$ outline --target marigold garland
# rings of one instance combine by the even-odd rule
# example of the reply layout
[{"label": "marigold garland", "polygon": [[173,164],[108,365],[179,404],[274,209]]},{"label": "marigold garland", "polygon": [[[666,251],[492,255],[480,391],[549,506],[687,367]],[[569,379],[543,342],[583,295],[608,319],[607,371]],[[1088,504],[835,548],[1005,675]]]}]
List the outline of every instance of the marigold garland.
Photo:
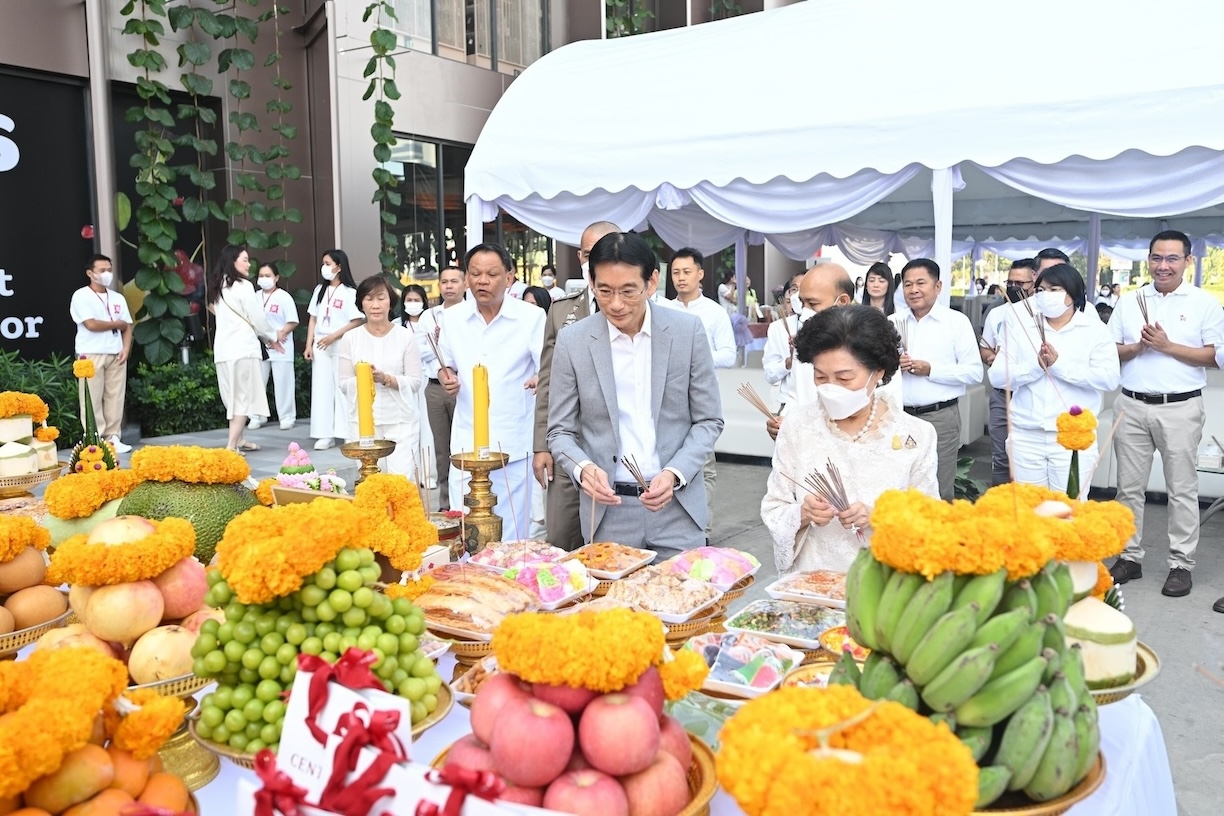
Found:
[{"label": "marigold garland", "polygon": [[163,482],[176,481],[205,484],[233,484],[245,480],[250,474],[250,468],[245,459],[238,453],[223,449],[206,449],[195,446],[149,446],[135,452],[131,457],[131,467],[143,480]]},{"label": "marigold garland", "polygon": [[271,488],[278,483],[276,477],[267,477],[259,482],[254,491],[256,497],[262,506],[269,507],[274,506],[275,500]]},{"label": "marigold garland", "polygon": [[1116,501],[1084,501],[1069,498],[1065,493],[1034,485],[1013,483],[998,486],[987,491],[975,505],[978,509],[1003,516],[1023,509],[1034,510],[1043,503],[1052,501],[1064,504],[1071,510],[1071,519],[1040,518],[1037,523],[1043,527],[1055,546],[1054,558],[1066,561],[1098,561],[1120,553],[1128,539],[1135,534],[1134,514],[1128,508]]},{"label": "marigold garland", "polygon": [[116,699],[126,687],[127,671],[123,663],[87,647],[65,647],[60,649],[35,651],[27,660],[0,664],[0,797],[13,797],[25,791],[33,781],[58,769],[65,754],[82,746],[89,740],[99,713]]},{"label": "marigold garland", "polygon": [[1098,572],[1097,580],[1091,592],[1092,597],[1104,601],[1107,593],[1114,585],[1114,580],[1108,569],[1103,562],[1097,562]]},{"label": "marigold garland", "polygon": [[50,532],[29,517],[21,516],[0,515],[0,563],[7,563],[22,553],[29,547],[33,547],[37,550],[44,550],[50,545]]},{"label": "marigold garland", "polygon": [[6,418],[18,416],[29,415],[35,424],[40,424],[46,421],[49,414],[49,409],[45,401],[35,394],[11,391],[0,392],[0,418]]},{"label": "marigold garland", "polygon": [[54,426],[50,426],[42,425],[34,429],[34,436],[38,441],[47,442],[52,442],[58,439],[60,435],[58,429]]},{"label": "marigold garland", "polygon": [[1091,411],[1077,406],[1072,406],[1068,411],[1058,415],[1056,419],[1057,435],[1057,443],[1064,448],[1074,451],[1081,451],[1090,448],[1095,442],[1098,423],[1096,418]]},{"label": "marigold garland", "polygon": [[195,551],[196,534],[190,522],[180,518],[170,517],[160,521],[147,520],[156,529],[144,538],[119,545],[89,544],[86,533],[72,536],[60,544],[52,555],[47,574],[48,582],[53,584],[63,583],[92,587],[152,579]]},{"label": "marigold garland", "polygon": [[672,653],[672,659],[663,661],[658,668],[666,698],[673,701],[681,699],[690,692],[702,687],[710,670],[704,659],[696,652],[685,649]]},{"label": "marigold garland", "polygon": [[367,514],[354,507],[351,502],[330,500],[271,507],[253,507],[231,520],[216,548],[219,568],[241,603],[264,603],[298,590],[305,577],[317,572],[343,548],[371,546],[370,535],[375,528]]},{"label": "marigold garland", "polygon": [[93,361],[83,357],[73,361],[73,373],[76,378],[81,379],[93,379],[96,375],[95,365]]},{"label": "marigold garland", "polygon": [[144,481],[131,469],[113,469],[68,474],[54,481],[47,486],[44,497],[48,510],[53,516],[64,520],[88,517],[98,510],[106,502],[125,497],[137,485]]},{"label": "marigold garland", "polygon": [[[841,816],[959,816],[972,813],[977,796],[977,767],[968,748],[942,723],[937,725],[895,702],[870,703],[851,686],[837,686],[826,689],[785,688],[746,703],[727,721],[720,734],[721,748],[715,760],[719,780],[748,816],[814,816],[828,811],[832,802]],[[816,730],[833,728],[875,707],[864,720],[832,732],[827,739],[828,753],[822,754]],[[854,763],[836,755],[837,750],[859,754],[862,762]]]},{"label": "marigold garland", "polygon": [[527,681],[584,688],[603,693],[618,691],[634,683],[651,666],[661,662],[665,643],[664,630],[659,620],[648,614],[626,609],[613,609],[562,616],[536,613],[521,613],[507,616],[493,633],[492,645],[500,670],[514,674]]},{"label": "marigold garland", "polygon": [[418,488],[402,475],[386,474],[373,474],[356,487],[353,504],[361,510],[370,514],[380,525],[373,538],[372,548],[386,556],[394,568],[403,571],[414,571],[420,567],[422,553],[438,541],[438,530],[425,513]]},{"label": "marigold garland", "polygon": [[405,584],[390,584],[384,589],[384,594],[393,599],[404,598],[410,601],[414,601],[436,583],[436,579],[428,574],[414,580],[410,580]]},{"label": "marigold garland", "polygon": [[187,711],[186,705],[179,698],[163,696],[151,689],[138,689],[124,693],[122,700],[138,708],[123,715],[114,733],[113,744],[121,750],[130,751],[136,759],[141,760],[151,758],[179,728]]}]

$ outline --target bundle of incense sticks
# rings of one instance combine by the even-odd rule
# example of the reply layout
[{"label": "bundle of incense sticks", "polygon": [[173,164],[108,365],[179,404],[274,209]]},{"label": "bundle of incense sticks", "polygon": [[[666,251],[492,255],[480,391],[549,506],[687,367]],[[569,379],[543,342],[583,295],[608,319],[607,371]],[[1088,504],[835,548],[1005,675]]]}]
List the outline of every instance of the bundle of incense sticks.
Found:
[{"label": "bundle of incense sticks", "polygon": [[774,415],[768,406],[751,385],[745,381],[737,390],[737,393],[748,402],[768,419],[774,419]]},{"label": "bundle of incense sticks", "polygon": [[1143,293],[1143,288],[1141,287],[1136,293],[1136,300],[1142,315],[1145,326],[1151,324],[1146,298]]},{"label": "bundle of incense sticks", "polygon": [[841,475],[837,467],[831,460],[827,460],[825,473],[815,470],[807,476],[805,480],[812,492],[821,498],[839,512],[843,512],[848,509],[850,505]]},{"label": "bundle of incense sticks", "polygon": [[1038,332],[1043,346],[1046,342],[1046,333],[1040,317],[1035,312],[1028,298],[1023,298],[1021,302],[1033,320]]},{"label": "bundle of incense sticks", "polygon": [[638,483],[644,490],[648,488],[648,484],[644,477],[642,472],[634,456],[630,455],[622,456],[622,461],[626,468]]},{"label": "bundle of incense sticks", "polygon": [[449,367],[442,357],[439,346],[432,331],[424,332],[433,353],[438,361],[440,366],[445,368]]}]

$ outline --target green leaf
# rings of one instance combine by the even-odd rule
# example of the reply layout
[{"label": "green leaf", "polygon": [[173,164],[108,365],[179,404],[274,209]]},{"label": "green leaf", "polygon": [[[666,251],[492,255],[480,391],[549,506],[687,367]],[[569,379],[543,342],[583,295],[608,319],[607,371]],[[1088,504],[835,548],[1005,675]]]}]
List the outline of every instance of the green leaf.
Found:
[{"label": "green leaf", "polygon": [[252,42],[256,42],[259,32],[257,22],[249,18],[241,16],[235,16],[236,30]]},{"label": "green leaf", "polygon": [[391,127],[380,122],[375,122],[370,129],[370,133],[375,142],[381,144],[388,144],[394,140],[394,135]]},{"label": "green leaf", "polygon": [[166,364],[173,358],[176,350],[175,344],[166,339],[159,338],[148,343],[142,343],[142,351],[145,358],[150,365],[157,366]]},{"label": "green leaf", "polygon": [[[280,271],[282,277],[290,277],[297,271],[297,264],[290,260],[285,260],[278,263],[278,268]],[[290,237],[292,239],[291,234]]]},{"label": "green leaf", "polygon": [[[265,171],[266,174],[269,179],[276,180],[283,178],[283,170],[281,165],[273,163],[266,166]],[[269,195],[271,195],[271,190],[275,189],[278,185],[273,185],[269,187]]]},{"label": "green leaf", "polygon": [[202,107],[198,109],[198,114],[200,121],[206,124],[216,124],[217,120],[217,112],[210,108]]},{"label": "green leaf", "polygon": [[[170,292],[182,295],[186,288],[186,285],[177,273],[170,273],[163,278]],[[176,298],[168,298],[168,304],[173,302]]]},{"label": "green leaf", "polygon": [[388,55],[383,58],[387,66],[394,72],[396,68],[396,63],[394,57],[390,55]]},{"label": "green leaf", "polygon": [[289,124],[278,124],[272,128],[286,139],[294,139],[297,135],[297,127]]},{"label": "green leaf", "polygon": [[130,198],[123,192],[121,191],[116,194],[116,224],[120,232],[126,230],[131,221],[132,215],[132,206]]},{"label": "green leaf", "polygon": [[288,80],[282,77],[274,77],[271,84],[280,89],[287,90],[292,88],[293,86]]},{"label": "green leaf", "polygon": [[388,204],[392,206],[400,206],[402,203],[402,194],[392,190],[386,190],[386,199]]},{"label": "green leaf", "polygon": [[226,200],[223,205],[223,210],[225,218],[236,218],[246,213],[246,206],[242,201],[232,198]]},{"label": "green leaf", "polygon": [[253,228],[246,231],[246,245],[250,248],[256,250],[267,250],[271,245],[268,234],[264,231],[257,228]]},{"label": "green leaf", "polygon": [[[268,219],[268,206],[260,202],[251,202],[249,209],[249,213],[254,220],[265,223]],[[248,231],[248,240],[252,231]]]},{"label": "green leaf", "polygon": [[212,12],[202,8],[196,10],[197,22],[200,27],[205,33],[214,38],[221,38],[223,30],[221,24],[216,15]]},{"label": "green leaf", "polygon": [[133,13],[135,4],[135,0],[129,0],[120,10],[120,16],[128,16]]},{"label": "green leaf", "polygon": [[210,200],[207,204],[209,214],[215,219],[221,221],[227,220],[227,217],[220,205]]},{"label": "green leaf", "polygon": [[264,67],[270,67],[276,64],[280,58],[280,54],[274,51],[269,53],[264,62]]},{"label": "green leaf", "polygon": [[297,180],[301,178],[301,169],[294,165],[285,165],[284,170],[284,175],[286,179],[293,180]]},{"label": "green leaf", "polygon": [[152,268],[144,267],[137,271],[134,281],[136,286],[140,289],[146,291],[152,291],[160,285],[162,278],[162,273]]},{"label": "green leaf", "polygon": [[375,120],[381,122],[391,122],[394,117],[394,111],[391,105],[387,102],[383,100],[378,100],[375,104]]},{"label": "green leaf", "polygon": [[376,143],[373,149],[373,154],[376,160],[381,163],[389,162],[392,157],[392,152],[390,147],[386,144]]},{"label": "green leaf", "polygon": [[284,187],[278,184],[268,185],[266,192],[266,197],[271,201],[281,200],[284,196]]},{"label": "green leaf", "polygon": [[282,248],[289,248],[293,242],[293,235],[285,231],[276,232],[275,241],[276,245]]},{"label": "green leaf", "polygon": [[373,95],[375,91],[375,81],[372,79],[362,97],[363,101],[369,100]]},{"label": "green leaf", "polygon": [[221,31],[220,37],[223,39],[230,39],[236,36],[237,31],[237,27],[233,17],[227,14],[218,14],[217,18]]},{"label": "green leaf", "polygon": [[377,52],[385,52],[394,50],[397,45],[397,39],[395,33],[387,29],[377,28],[372,31],[370,35],[370,43]]},{"label": "green leaf", "polygon": [[235,68],[240,71],[245,71],[253,69],[255,62],[254,54],[250,50],[241,48],[232,49],[232,63]]},{"label": "green leaf", "polygon": [[168,300],[168,312],[175,317],[180,318],[187,318],[191,313],[191,303],[183,297],[179,297]]},{"label": "green leaf", "polygon": [[231,79],[228,84],[228,90],[230,95],[235,98],[241,100],[250,98],[251,92],[251,87],[249,83],[245,81],[236,79]]},{"label": "green leaf", "polygon": [[393,226],[398,222],[395,214],[385,210],[380,212],[380,219],[389,226]]},{"label": "green leaf", "polygon": [[300,210],[296,208],[286,208],[284,214],[284,220],[290,223],[300,224],[304,220]]},{"label": "green leaf", "polygon": [[[161,334],[159,330],[159,323],[154,321],[143,321],[136,324],[133,330],[134,339],[143,346],[156,342],[161,338]],[[144,309],[147,315],[149,309]],[[146,296],[146,305],[149,302]]]},{"label": "green leaf", "polygon": [[[159,294],[156,290],[151,291],[147,291],[144,302],[144,306],[150,318],[157,318],[165,314],[167,307],[164,295]],[[160,278],[157,286],[161,285]]]},{"label": "green leaf", "polygon": [[241,229],[232,229],[227,236],[227,244],[235,246],[245,246],[247,243],[247,238],[246,231]]},{"label": "green leaf", "polygon": [[266,105],[266,112],[270,114],[275,113],[288,113],[292,111],[292,105],[288,102],[282,99],[270,99]]},{"label": "green leaf", "polygon": [[147,29],[145,21],[141,19],[129,19],[125,25],[121,33],[125,35],[143,35]]},{"label": "green leaf", "polygon": [[177,31],[187,29],[191,27],[195,19],[196,13],[195,9],[188,5],[182,5],[178,6],[173,6],[168,9],[168,18],[173,29]]},{"label": "green leaf", "polygon": [[137,249],[137,256],[141,264],[148,266],[153,266],[160,260],[161,254],[159,250],[151,244],[141,243]]},{"label": "green leaf", "polygon": [[363,71],[362,78],[368,78],[371,76],[377,71],[379,62],[378,58],[374,57],[367,61],[367,63]]},{"label": "green leaf", "polygon": [[186,198],[183,203],[183,215],[187,221],[197,223],[207,220],[208,216],[208,208],[206,204],[198,199],[194,198]]},{"label": "green leaf", "polygon": [[184,325],[178,318],[172,317],[167,317],[159,321],[159,327],[162,338],[172,344],[176,345],[181,342],[186,335]]},{"label": "green leaf", "polygon": [[386,79],[383,83],[383,93],[388,99],[395,100],[399,100],[401,95],[395,82],[393,79]]},{"label": "green leaf", "polygon": [[196,73],[186,73],[181,75],[181,82],[185,89],[190,94],[197,96],[208,96],[212,94],[214,85],[213,80],[206,76]]}]

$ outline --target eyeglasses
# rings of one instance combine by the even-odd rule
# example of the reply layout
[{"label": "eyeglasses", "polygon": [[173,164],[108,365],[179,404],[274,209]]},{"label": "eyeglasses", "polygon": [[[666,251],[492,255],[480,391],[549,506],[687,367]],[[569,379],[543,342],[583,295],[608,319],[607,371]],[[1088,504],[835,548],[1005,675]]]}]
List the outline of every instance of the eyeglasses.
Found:
[{"label": "eyeglasses", "polygon": [[640,287],[630,288],[625,288],[614,290],[609,287],[597,287],[595,289],[595,294],[598,299],[602,301],[611,301],[613,297],[617,297],[624,302],[629,303],[635,302],[641,298],[645,293],[645,289]]},{"label": "eyeglasses", "polygon": [[1154,255],[1149,255],[1148,260],[1149,265],[1154,266],[1160,265],[1163,262],[1171,265],[1176,264],[1188,257],[1184,255],[1170,255],[1166,256]]}]

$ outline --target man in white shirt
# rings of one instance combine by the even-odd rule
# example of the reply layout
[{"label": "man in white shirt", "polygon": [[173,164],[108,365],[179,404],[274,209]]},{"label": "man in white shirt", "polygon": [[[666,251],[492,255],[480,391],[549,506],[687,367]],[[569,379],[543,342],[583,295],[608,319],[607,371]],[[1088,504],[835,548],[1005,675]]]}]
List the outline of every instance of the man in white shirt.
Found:
[{"label": "man in white shirt", "polygon": [[798,330],[798,315],[802,308],[802,302],[799,297],[799,285],[805,273],[797,273],[788,283],[779,306],[782,316],[770,323],[762,358],[763,371],[768,382],[775,386],[780,413],[793,398],[794,391],[793,386],[792,368],[795,364],[794,355],[794,338]]},{"label": "man in white shirt", "polygon": [[541,268],[541,286],[546,290],[553,301],[565,297],[567,293],[565,290],[557,285],[557,271],[555,266],[549,264]]},{"label": "man in white shirt", "polygon": [[[99,434],[110,442],[117,453],[126,453],[132,449],[119,438],[125,401],[127,361],[131,350],[133,321],[123,294],[110,289],[113,278],[113,266],[109,257],[95,254],[88,260],[85,270],[89,283],[72,294],[70,314],[77,327],[75,350],[78,357],[84,357],[94,362],[95,376],[88,380],[89,394]],[[85,412],[84,385],[79,390],[80,411],[83,425]]]},{"label": "man in white shirt", "polygon": [[[675,252],[670,264],[670,276],[678,297],[665,302],[699,318],[703,324],[709,344],[715,368],[729,368],[734,365],[736,357],[736,346],[730,316],[718,303],[703,294],[702,285],[705,275],[703,266],[704,256],[696,249],[684,246]],[[715,455],[712,450],[703,470],[708,514],[705,532],[708,541],[712,529],[714,490],[717,476]]]},{"label": "man in white shirt", "polygon": [[898,319],[905,348],[901,361],[905,412],[929,422],[937,432],[938,476],[941,498],[950,502],[954,497],[954,486],[961,431],[958,400],[966,394],[966,386],[982,382],[983,370],[975,333],[967,316],[937,302],[941,286],[939,265],[931,259],[914,259],[902,268],[902,281],[909,313]]},{"label": "man in white shirt", "polygon": [[660,308],[648,303],[659,282],[653,251],[641,237],[631,233],[612,233],[599,240],[590,251],[590,275],[601,312],[560,330],[552,362],[548,442],[552,453],[591,500],[581,502],[582,531],[596,539],[659,550],[661,558],[702,544],[706,509],[703,481],[695,479],[722,429],[721,403],[708,342],[701,321],[676,309]]},{"label": "man in white shirt", "polygon": [[510,255],[499,245],[488,243],[472,247],[465,257],[466,281],[472,297],[441,314],[440,351],[444,365],[439,370],[439,379],[446,393],[456,397],[450,449],[452,453],[472,452],[474,447],[473,369],[478,363],[487,366],[490,398],[489,417],[489,448],[508,455],[508,464],[492,475],[492,489],[498,500],[494,512],[503,520],[502,540],[526,539],[531,519],[531,480],[522,461],[531,454],[535,382],[539,368],[545,318],[544,310],[507,296],[513,265]]},{"label": "man in white shirt", "polygon": [[1133,510],[1137,532],[1109,570],[1118,584],[1142,577],[1142,542],[1145,493],[1155,450],[1161,453],[1168,498],[1169,573],[1161,593],[1172,598],[1188,595],[1192,587],[1191,571],[1199,538],[1197,455],[1205,418],[1202,390],[1206,383],[1205,368],[1216,367],[1216,349],[1224,344],[1224,314],[1217,300],[1185,279],[1186,269],[1193,264],[1190,240],[1183,232],[1160,231],[1150,242],[1148,261],[1152,282],[1122,296],[1109,323],[1121,362],[1121,393],[1114,405],[1120,419],[1114,438],[1118,486],[1117,500]]},{"label": "man in white shirt", "polygon": [[[462,504],[462,473],[450,464],[451,430],[454,419],[456,398],[445,391],[439,378],[440,363],[434,351],[435,344],[439,344],[442,312],[463,302],[466,289],[464,272],[456,266],[448,266],[439,273],[441,304],[423,312],[417,327],[416,337],[420,347],[425,385],[425,397],[436,462],[436,472],[441,482],[441,474],[449,474],[447,490],[440,492],[440,509],[444,511]],[[434,343],[428,340],[432,336]]]},{"label": "man in white shirt", "polygon": [[[987,367],[993,363],[1004,338],[1003,324],[1010,315],[1033,321],[1021,301],[1032,296],[1037,272],[1035,259],[1027,258],[1013,262],[1009,270],[1006,285],[1006,302],[995,307],[987,313],[984,321],[979,352],[982,361]],[[1007,417],[1007,388],[1001,387],[991,389],[989,408],[989,432],[992,449],[992,486],[1011,482],[1010,465],[1007,449],[1008,426]]]}]

